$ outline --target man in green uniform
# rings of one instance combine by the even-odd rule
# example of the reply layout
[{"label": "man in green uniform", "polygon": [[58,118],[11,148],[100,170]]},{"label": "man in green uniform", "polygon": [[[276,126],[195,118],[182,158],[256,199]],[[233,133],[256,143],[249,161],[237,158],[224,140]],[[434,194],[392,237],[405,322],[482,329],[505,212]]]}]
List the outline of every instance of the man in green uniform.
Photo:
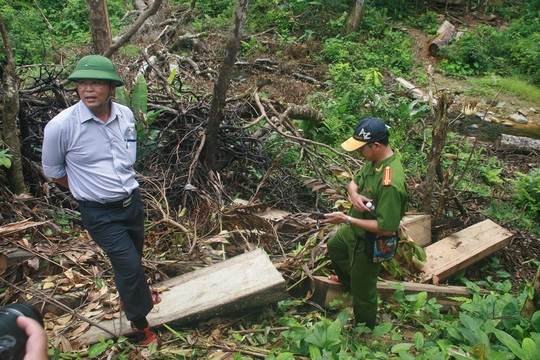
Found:
[{"label": "man in green uniform", "polygon": [[[371,117],[361,120],[355,128],[354,135],[341,145],[347,151],[359,151],[367,161],[347,187],[352,207],[348,214],[338,212],[328,213],[322,223],[344,224],[328,242],[328,252],[337,275],[329,276],[330,280],[338,281],[349,288],[353,297],[353,308],[356,321],[372,328],[376,325],[378,296],[377,281],[381,264],[369,261],[365,251],[365,239],[369,236],[382,235],[387,236],[396,234],[401,220],[406,210],[407,196],[406,178],[400,160],[389,145],[388,139],[389,135],[387,127],[380,119]],[[374,212],[365,205],[370,202],[375,206]]]}]

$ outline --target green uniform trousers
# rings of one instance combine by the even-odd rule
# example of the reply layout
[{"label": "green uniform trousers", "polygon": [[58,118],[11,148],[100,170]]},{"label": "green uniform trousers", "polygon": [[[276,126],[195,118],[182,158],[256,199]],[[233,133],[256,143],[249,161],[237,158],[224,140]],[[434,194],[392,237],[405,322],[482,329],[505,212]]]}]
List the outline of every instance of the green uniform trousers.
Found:
[{"label": "green uniform trousers", "polygon": [[379,272],[381,267],[381,263],[372,263],[368,261],[365,251],[365,241],[362,239],[357,239],[351,229],[351,226],[341,226],[335,235],[331,237],[327,244],[328,252],[330,256],[334,269],[342,284],[348,288],[353,298],[353,309],[356,322],[365,324],[372,329],[376,323],[378,303],[378,296],[377,283]]}]

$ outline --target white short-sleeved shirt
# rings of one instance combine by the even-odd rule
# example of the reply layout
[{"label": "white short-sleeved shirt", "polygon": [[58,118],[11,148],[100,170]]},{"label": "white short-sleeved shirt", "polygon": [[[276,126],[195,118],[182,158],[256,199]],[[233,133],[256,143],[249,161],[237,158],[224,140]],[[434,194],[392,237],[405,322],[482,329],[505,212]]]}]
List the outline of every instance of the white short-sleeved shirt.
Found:
[{"label": "white short-sleeved shirt", "polygon": [[77,200],[94,201],[102,203],[117,201],[123,199],[139,186],[135,178],[135,172],[132,166],[136,158],[136,142],[125,140],[126,128],[136,126],[132,111],[128,107],[115,103],[111,103],[111,116],[106,123],[97,118],[93,114],[83,102],[78,103],[66,109],[49,121],[45,128],[42,152],[42,163],[45,175],[57,179],[67,175],[71,192]]}]

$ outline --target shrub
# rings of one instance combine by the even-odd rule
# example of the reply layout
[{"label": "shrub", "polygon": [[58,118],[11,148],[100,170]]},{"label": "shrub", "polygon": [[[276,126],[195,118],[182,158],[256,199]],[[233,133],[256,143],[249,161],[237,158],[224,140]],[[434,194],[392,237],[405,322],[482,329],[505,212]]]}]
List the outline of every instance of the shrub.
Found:
[{"label": "shrub", "polygon": [[540,168],[535,168],[528,173],[530,174],[517,173],[517,178],[514,182],[515,187],[514,191],[513,200],[518,209],[522,210],[526,217],[532,221],[532,224],[540,218]]},{"label": "shrub", "polygon": [[441,63],[441,69],[451,75],[483,76],[495,73],[503,75],[511,75],[526,77],[531,84],[540,85],[540,67],[539,63],[540,55],[540,22],[527,22],[523,18],[513,22],[507,30],[500,30],[487,25],[480,25],[473,31],[466,33],[460,39],[441,51],[440,55],[444,57]]}]

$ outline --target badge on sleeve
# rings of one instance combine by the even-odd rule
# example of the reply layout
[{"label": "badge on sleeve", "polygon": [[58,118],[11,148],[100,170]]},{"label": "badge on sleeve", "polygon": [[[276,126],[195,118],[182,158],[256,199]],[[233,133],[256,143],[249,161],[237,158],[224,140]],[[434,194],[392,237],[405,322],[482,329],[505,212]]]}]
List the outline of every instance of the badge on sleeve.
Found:
[{"label": "badge on sleeve", "polygon": [[387,186],[392,185],[392,170],[390,166],[386,166],[384,170],[382,184],[383,186]]}]

